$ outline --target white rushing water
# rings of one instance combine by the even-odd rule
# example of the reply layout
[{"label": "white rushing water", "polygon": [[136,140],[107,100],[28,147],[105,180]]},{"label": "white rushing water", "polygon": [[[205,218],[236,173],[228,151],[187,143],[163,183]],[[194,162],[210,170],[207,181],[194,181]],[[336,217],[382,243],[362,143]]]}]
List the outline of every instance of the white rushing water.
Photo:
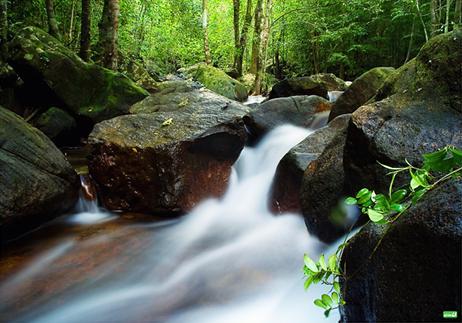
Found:
[{"label": "white rushing water", "polygon": [[[315,259],[326,247],[308,234],[302,216],[292,214],[275,216],[267,209],[272,179],[279,161],[290,149],[309,135],[310,131],[287,125],[275,129],[254,148],[246,147],[235,165],[228,190],[223,198],[206,200],[178,222],[160,227],[145,226],[151,231],[149,243],[132,250],[133,255],[128,266],[119,259],[114,259],[101,268],[95,268],[97,279],[70,293],[62,295],[58,306],[42,304],[20,320],[49,323],[62,322],[130,322],[137,321],[179,323],[270,323],[337,322],[339,317],[334,312],[327,321],[323,315],[323,311],[313,305],[313,300],[325,292],[323,287],[314,287],[308,292],[303,291],[303,254],[307,253]],[[68,240],[66,247],[51,250],[53,257],[43,255],[47,260],[45,269],[53,266],[52,262],[64,252],[72,252],[72,245]],[[101,210],[95,209],[82,212],[99,214]],[[39,269],[34,268],[33,274]]]}]

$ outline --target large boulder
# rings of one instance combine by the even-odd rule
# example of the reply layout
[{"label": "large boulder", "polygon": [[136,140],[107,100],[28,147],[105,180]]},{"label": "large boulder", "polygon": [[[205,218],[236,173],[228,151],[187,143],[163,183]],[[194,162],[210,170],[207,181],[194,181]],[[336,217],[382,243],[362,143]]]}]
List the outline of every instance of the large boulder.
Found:
[{"label": "large boulder", "polygon": [[306,167],[301,180],[300,201],[303,215],[309,232],[325,242],[332,242],[341,236],[347,229],[346,225],[338,215],[341,210],[338,209],[340,199],[344,196],[345,176],[343,166],[343,153],[345,145],[347,131],[350,119],[350,115],[344,115],[338,117],[329,123],[329,127],[324,131],[326,138],[322,152],[313,160]]},{"label": "large boulder", "polygon": [[245,122],[252,139],[257,140],[271,130],[282,124],[290,124],[306,128],[310,128],[317,117],[318,113],[330,111],[331,103],[325,99],[318,96],[295,96],[293,97],[279,98],[267,101],[260,105],[254,110],[249,113],[244,119]]},{"label": "large boulder", "polygon": [[389,227],[372,224],[368,225],[352,238],[344,251],[342,258],[345,278],[342,283],[342,294],[346,302],[341,311],[343,322],[444,322],[443,311],[456,311],[460,315],[462,301],[461,297],[462,247],[462,179],[449,182],[434,190],[427,193],[419,203],[411,208]]},{"label": "large boulder", "polygon": [[451,66],[462,66],[462,32],[458,31],[435,37],[426,44],[415,59],[397,70],[380,94],[379,98],[390,95],[381,101],[361,107],[352,116],[345,148],[344,164],[350,192],[366,186],[380,191],[386,191],[390,179],[385,175],[388,171],[379,165],[377,161],[390,166],[404,165],[405,159],[419,167],[422,161],[422,154],[431,152],[448,145],[462,147],[462,81],[458,72],[453,70]]},{"label": "large boulder", "polygon": [[63,213],[73,207],[78,197],[79,183],[76,173],[61,153],[45,135],[12,112],[0,107],[0,236],[0,240],[4,241],[18,236],[41,224],[45,221]]},{"label": "large boulder", "polygon": [[329,120],[332,120],[339,115],[344,114],[353,113],[358,108],[367,102],[376,95],[377,91],[383,86],[386,80],[392,73],[396,69],[389,67],[378,67],[368,71],[355,80],[336,101],[332,108]]},{"label": "large boulder", "polygon": [[305,95],[309,96],[314,95],[322,97],[328,100],[328,86],[322,81],[318,79],[314,79],[310,77],[298,77],[300,78],[286,79],[279,82],[273,86],[269,94],[269,100],[282,97],[298,96]]},{"label": "large boulder", "polygon": [[314,81],[318,82],[323,83],[328,91],[345,91],[348,87],[348,86],[345,81],[339,78],[333,74],[331,73],[318,73],[320,74],[315,74],[310,76]]},{"label": "large boulder", "polygon": [[18,30],[10,44],[10,56],[8,60],[20,77],[33,91],[32,96],[46,108],[56,106],[92,122],[97,122],[127,113],[130,106],[146,97],[148,93],[122,74],[109,70],[94,64],[86,63],[57,40],[44,31],[35,27],[25,27]]},{"label": "large boulder", "polygon": [[[324,179],[324,187],[322,188],[311,186],[302,188],[302,182],[306,170],[311,168],[311,163],[318,163],[319,158],[324,158],[323,153],[327,147],[331,147],[333,142],[337,141],[345,136],[350,116],[351,115],[345,115],[337,118],[326,126],[317,130],[311,134],[302,142],[289,151],[279,164],[275,176],[272,193],[272,209],[278,212],[290,212],[299,213],[301,210],[301,197],[305,202],[305,217],[323,217],[330,212],[330,209],[317,210],[316,206],[309,202],[309,197],[305,195],[312,195],[314,199],[319,197],[318,193],[326,190],[326,188],[342,186],[343,182],[336,178],[334,182]],[[323,201],[316,200],[317,203],[329,203],[328,197],[323,196]],[[312,226],[310,232],[318,231]],[[310,170],[309,176],[313,175]],[[318,176],[315,172],[313,176]],[[308,219],[306,222],[311,223]]]},{"label": "large boulder", "polygon": [[208,89],[230,99],[242,102],[246,100],[248,96],[247,88],[243,84],[227,75],[224,71],[204,63],[200,63],[187,68],[180,69],[179,72],[185,75],[185,76],[203,84]]},{"label": "large boulder", "polygon": [[78,138],[75,137],[74,134],[76,132],[77,124],[74,118],[70,114],[65,111],[55,107],[51,107],[44,112],[39,117],[32,121],[33,125],[55,142],[58,146],[70,143],[78,144]]},{"label": "large boulder", "polygon": [[[151,213],[178,214],[189,211],[204,198],[221,195],[225,191],[232,166],[244,146],[246,135],[242,117],[248,111],[245,106],[204,89],[197,89],[176,84],[171,92],[157,93],[132,108],[133,115],[122,116],[97,124],[90,136],[89,140],[93,150],[89,166],[91,175],[95,179],[102,202],[110,209]],[[177,92],[173,89],[180,87],[185,92]]]}]

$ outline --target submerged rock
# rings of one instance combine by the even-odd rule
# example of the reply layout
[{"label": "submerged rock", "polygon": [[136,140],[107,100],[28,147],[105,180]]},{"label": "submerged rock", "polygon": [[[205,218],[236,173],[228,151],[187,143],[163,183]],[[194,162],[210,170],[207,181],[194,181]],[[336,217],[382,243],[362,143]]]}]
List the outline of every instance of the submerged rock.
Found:
[{"label": "submerged rock", "polygon": [[73,207],[78,197],[79,183],[77,175],[61,153],[45,135],[12,112],[0,107],[0,234],[3,241],[14,238],[42,224],[47,220],[59,215]]},{"label": "submerged rock", "polygon": [[180,69],[179,72],[190,78],[203,84],[207,89],[224,96],[230,99],[242,102],[246,100],[248,96],[247,88],[243,84],[229,76],[224,71],[204,63],[200,63],[187,68]]},{"label": "submerged rock", "polygon": [[[243,148],[246,138],[242,116],[248,112],[246,107],[205,89],[195,89],[181,81],[174,86],[172,91],[162,94],[157,93],[132,108],[133,115],[122,116],[97,124],[89,139],[93,149],[90,165],[90,172],[97,183],[101,199],[105,206],[113,210],[121,210],[148,213],[183,213],[188,211],[204,198],[221,195],[225,191],[232,166]],[[175,87],[183,91],[174,91]]]},{"label": "submerged rock", "polygon": [[388,228],[370,223],[351,239],[344,251],[342,259],[345,277],[342,283],[342,294],[346,302],[341,311],[343,322],[443,322],[443,311],[457,311],[460,315],[462,298],[460,290],[462,266],[462,180],[449,182],[434,190],[427,193],[417,205],[412,207]]},{"label": "submerged rock", "polygon": [[244,120],[253,140],[259,140],[264,135],[271,130],[282,124],[290,124],[307,128],[311,127],[317,116],[317,113],[329,111],[332,104],[325,99],[318,96],[296,96],[285,98],[278,98],[273,100],[267,101],[260,105],[246,116]]},{"label": "submerged rock", "polygon": [[46,100],[49,105],[46,107],[56,106],[78,116],[83,117],[92,122],[97,122],[127,113],[130,106],[146,97],[148,93],[122,74],[106,69],[97,65],[83,62],[78,56],[54,38],[44,31],[35,27],[26,27],[18,30],[10,44],[10,53],[9,62],[18,74],[30,88],[36,88],[33,94],[41,100]]},{"label": "submerged rock", "polygon": [[[330,206],[325,208],[325,204],[336,201],[337,197],[331,200],[326,196],[321,197],[318,195],[328,188],[337,189],[340,193],[343,189],[343,183],[339,177],[335,177],[335,181],[324,177],[322,183],[324,187],[317,187],[304,181],[306,186],[302,186],[302,180],[310,176],[317,177],[317,172],[312,173],[306,169],[313,169],[309,166],[313,163],[318,164],[318,160],[322,157],[326,147],[330,148],[333,142],[342,138],[346,135],[346,129],[351,115],[344,115],[336,119],[327,126],[315,131],[299,144],[289,151],[279,164],[274,181],[272,195],[273,210],[280,212],[301,212],[301,200],[305,201],[304,214],[305,218],[311,233],[318,234],[320,230],[310,222],[320,222],[311,220],[311,218],[316,217],[327,219],[330,212]],[[311,204],[311,200],[320,198],[323,201],[315,201]],[[326,203],[322,206],[316,205],[320,203]],[[325,167],[334,167],[330,164]],[[304,176],[306,170],[308,174]]]},{"label": "submerged rock", "polygon": [[396,69],[389,67],[378,67],[370,70],[363,74],[352,83],[341,96],[337,99],[332,108],[329,120],[332,120],[342,114],[352,113],[358,108],[367,102],[376,95],[378,90],[382,87],[386,80],[392,73]]},{"label": "submerged rock", "polygon": [[385,176],[388,171],[379,165],[377,161],[390,166],[404,165],[405,159],[419,167],[422,161],[422,154],[432,152],[447,145],[462,147],[462,94],[458,89],[462,88],[462,83],[459,73],[448,66],[462,66],[462,32],[458,31],[435,37],[423,47],[417,57],[396,71],[378,95],[378,99],[390,95],[381,101],[361,107],[352,116],[345,149],[345,168],[350,192],[366,187],[374,188],[378,191],[387,191],[389,177]]},{"label": "submerged rock", "polygon": [[315,95],[323,98],[328,99],[328,87],[323,81],[319,79],[315,79],[311,77],[298,77],[300,78],[286,79],[281,81],[273,86],[269,94],[269,100],[282,97],[301,96],[308,96]]}]

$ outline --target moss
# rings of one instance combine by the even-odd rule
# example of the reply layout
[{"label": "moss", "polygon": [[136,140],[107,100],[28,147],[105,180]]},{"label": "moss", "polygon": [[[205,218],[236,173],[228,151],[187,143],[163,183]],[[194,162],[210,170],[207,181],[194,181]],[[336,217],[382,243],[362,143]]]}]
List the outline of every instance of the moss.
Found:
[{"label": "moss", "polygon": [[247,89],[243,84],[227,75],[225,72],[212,66],[201,63],[184,70],[188,74],[195,80],[202,83],[206,88],[219,94],[231,99],[239,101],[244,101],[247,97]]}]

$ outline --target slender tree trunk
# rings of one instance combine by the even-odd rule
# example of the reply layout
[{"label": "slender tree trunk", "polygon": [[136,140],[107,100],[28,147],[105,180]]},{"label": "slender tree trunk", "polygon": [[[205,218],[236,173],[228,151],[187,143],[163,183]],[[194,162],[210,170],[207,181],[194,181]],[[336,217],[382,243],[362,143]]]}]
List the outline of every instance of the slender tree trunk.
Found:
[{"label": "slender tree trunk", "polygon": [[7,0],[0,0],[0,60],[4,59],[6,58],[8,54],[7,37],[8,33],[7,4]]},{"label": "slender tree trunk", "polygon": [[460,27],[462,24],[462,0],[456,0],[455,7],[454,19],[455,27]]},{"label": "slender tree trunk", "polygon": [[119,20],[118,22],[119,14],[119,0],[105,0],[104,2],[103,15],[100,23],[99,38],[100,47],[102,52],[102,66],[115,70],[117,69],[118,51],[118,30]]},{"label": "slender tree trunk", "polygon": [[74,0],[72,0],[71,11],[70,24],[69,28],[68,37],[69,43],[72,43],[73,33],[74,25],[75,9],[75,5],[76,1]]},{"label": "slender tree trunk", "polygon": [[411,29],[411,33],[409,43],[407,52],[406,57],[404,63],[408,62],[410,58],[411,53],[413,44],[414,33],[415,25],[415,16],[414,16]]},{"label": "slender tree trunk", "polygon": [[80,51],[79,56],[85,61],[89,61],[90,57],[91,35],[91,17],[90,12],[91,0],[82,0],[81,26],[80,45]]},{"label": "slender tree trunk", "polygon": [[431,26],[431,37],[435,36],[438,32],[440,28],[440,21],[438,11],[440,8],[438,1],[439,0],[431,0],[430,3]]},{"label": "slender tree trunk", "polygon": [[428,42],[429,38],[426,25],[423,19],[422,12],[421,12],[419,0],[415,0],[415,1],[417,12],[418,15],[422,25],[425,37],[426,42]]},{"label": "slender tree trunk", "polygon": [[210,65],[212,61],[211,57],[209,44],[208,29],[208,0],[203,0],[202,3],[202,20],[204,36],[204,46],[205,64]]},{"label": "slender tree trunk", "polygon": [[233,0],[233,17],[234,35],[234,39],[236,51],[237,53],[237,48],[239,47],[240,35],[240,0]]},{"label": "slender tree trunk", "polygon": [[138,33],[138,40],[139,40],[137,45],[136,56],[140,57],[145,37],[145,24],[147,9],[148,11],[149,2],[145,1],[147,2],[143,2],[141,6],[141,10]]},{"label": "slender tree trunk", "polygon": [[449,32],[449,26],[450,22],[449,18],[450,14],[450,9],[452,1],[450,0],[446,0],[446,10],[445,19],[444,32],[447,33]]},{"label": "slender tree trunk", "polygon": [[55,17],[53,0],[45,0],[46,9],[48,22],[49,31],[50,35],[51,35],[58,39],[61,39],[57,21]]},{"label": "slender tree trunk", "polygon": [[260,50],[258,54],[256,76],[255,80],[254,93],[256,95],[260,95],[262,92],[262,86],[264,73],[265,71],[267,54],[267,50],[269,42],[270,30],[271,26],[270,21],[272,9],[272,0],[266,0],[263,12],[263,23],[261,37],[261,43]]},{"label": "slender tree trunk", "polygon": [[254,24],[255,24],[254,31],[252,49],[251,62],[250,69],[250,73],[256,74],[257,70],[258,57],[260,52],[261,46],[261,36],[263,12],[263,0],[257,0],[255,11],[255,15]]},{"label": "slender tree trunk", "polygon": [[239,40],[234,59],[234,66],[238,76],[242,76],[243,72],[243,63],[245,51],[247,44],[248,30],[250,26],[252,19],[252,0],[248,0],[247,3],[246,13]]}]

